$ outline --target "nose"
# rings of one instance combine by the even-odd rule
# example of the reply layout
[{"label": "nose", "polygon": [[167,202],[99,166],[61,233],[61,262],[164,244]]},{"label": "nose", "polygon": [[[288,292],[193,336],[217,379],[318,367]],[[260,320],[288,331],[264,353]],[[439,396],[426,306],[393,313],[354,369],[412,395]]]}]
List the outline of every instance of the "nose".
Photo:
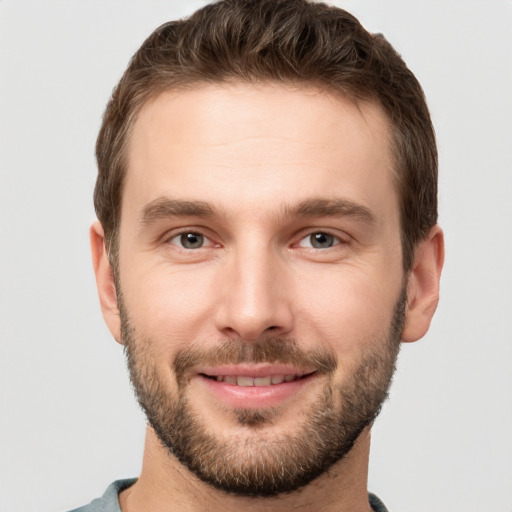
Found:
[{"label": "nose", "polygon": [[282,336],[290,333],[293,327],[292,295],[287,271],[281,258],[267,249],[258,250],[236,252],[229,260],[228,264],[223,268],[219,286],[220,293],[215,316],[216,328],[225,336],[242,339],[246,341],[256,341],[265,336]]}]

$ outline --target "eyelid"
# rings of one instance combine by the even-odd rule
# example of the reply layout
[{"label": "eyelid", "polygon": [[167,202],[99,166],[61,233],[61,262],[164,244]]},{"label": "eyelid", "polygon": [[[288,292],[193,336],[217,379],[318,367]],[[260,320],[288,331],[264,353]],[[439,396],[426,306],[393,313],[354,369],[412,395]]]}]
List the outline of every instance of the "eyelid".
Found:
[{"label": "eyelid", "polygon": [[[196,251],[204,248],[215,247],[219,247],[221,244],[215,241],[211,235],[205,233],[205,229],[194,227],[180,227],[166,232],[162,239],[162,243],[167,244],[173,245],[179,249],[186,251]],[[202,236],[204,240],[204,244],[200,248],[194,249],[189,249],[182,246],[179,242],[180,237],[185,234],[194,234]]]},{"label": "eyelid", "polygon": [[[349,243],[350,239],[349,235],[346,234],[334,233],[333,230],[327,229],[313,229],[299,235],[300,237],[294,246],[306,249],[310,249],[318,251],[324,251],[328,249],[332,249],[341,245],[345,245]],[[331,247],[321,248],[316,248],[310,245],[301,245],[302,242],[308,239],[314,234],[323,234],[331,236],[335,239],[334,243]]]}]

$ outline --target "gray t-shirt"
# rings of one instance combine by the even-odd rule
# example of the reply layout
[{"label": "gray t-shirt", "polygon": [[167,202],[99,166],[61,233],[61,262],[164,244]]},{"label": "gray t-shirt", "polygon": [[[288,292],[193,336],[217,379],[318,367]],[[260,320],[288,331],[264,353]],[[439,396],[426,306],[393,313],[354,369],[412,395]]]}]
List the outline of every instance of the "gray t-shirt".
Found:
[{"label": "gray t-shirt", "polygon": [[130,479],[118,480],[112,483],[106,490],[102,497],[95,499],[89,504],[71,511],[69,512],[121,512],[121,510],[118,499],[118,494],[123,490],[135,483],[137,478]]},{"label": "gray t-shirt", "polygon": [[[125,489],[134,483],[137,479],[127,479],[113,482],[107,489],[101,498],[95,499],[88,505],[75,509],[69,512],[121,512],[118,499],[118,494]],[[380,499],[376,496],[370,493],[369,494],[369,502],[374,512],[388,512],[388,511]]]}]

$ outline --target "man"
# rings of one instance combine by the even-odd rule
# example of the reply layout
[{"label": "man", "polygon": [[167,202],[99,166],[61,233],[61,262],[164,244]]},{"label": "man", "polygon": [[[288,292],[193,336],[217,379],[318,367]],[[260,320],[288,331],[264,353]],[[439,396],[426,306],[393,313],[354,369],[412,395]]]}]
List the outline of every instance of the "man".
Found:
[{"label": "man", "polygon": [[437,156],[433,129],[420,85],[382,35],[371,35],[346,11],[305,0],[228,0],[203,7],[187,20],[168,23],[157,29],[136,53],[109,101],[97,143],[98,177],[94,198],[99,221],[91,229],[93,261],[104,319],[116,340],[124,345],[134,389],[149,422],[141,477],[112,484],[104,496],[79,511],[259,510],[386,511],[379,499],[366,491],[370,429],[386,397],[401,341],[412,342],[425,335],[437,305],[444,242],[437,220]]}]

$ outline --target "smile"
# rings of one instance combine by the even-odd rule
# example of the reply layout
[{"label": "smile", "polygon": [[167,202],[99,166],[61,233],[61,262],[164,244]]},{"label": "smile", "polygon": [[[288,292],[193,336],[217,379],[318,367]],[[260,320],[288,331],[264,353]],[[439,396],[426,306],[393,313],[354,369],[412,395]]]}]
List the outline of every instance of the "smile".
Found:
[{"label": "smile", "polygon": [[221,375],[211,376],[202,374],[207,378],[228,384],[236,386],[248,387],[251,386],[259,387],[276,385],[285,382],[292,382],[307,376],[307,375],[288,374],[270,375],[258,377],[254,377],[243,375]]},{"label": "smile", "polygon": [[300,368],[285,364],[279,364],[258,363],[256,364],[245,364],[229,365],[197,369],[197,382],[206,389],[209,397],[219,401],[225,405],[237,408],[255,408],[276,407],[296,397],[307,387],[320,377],[320,372],[313,368]]}]

